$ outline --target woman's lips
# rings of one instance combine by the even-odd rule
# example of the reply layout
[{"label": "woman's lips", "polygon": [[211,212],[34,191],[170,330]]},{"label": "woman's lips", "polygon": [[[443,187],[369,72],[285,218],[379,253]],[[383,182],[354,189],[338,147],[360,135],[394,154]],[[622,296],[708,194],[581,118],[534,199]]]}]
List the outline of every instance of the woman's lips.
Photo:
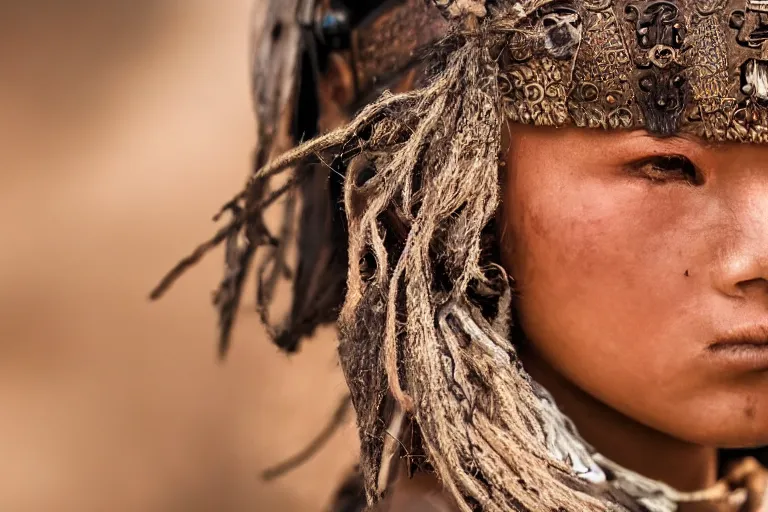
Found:
[{"label": "woman's lips", "polygon": [[708,347],[709,355],[719,363],[738,369],[750,371],[768,371],[768,324],[757,324],[737,328],[717,337]]}]

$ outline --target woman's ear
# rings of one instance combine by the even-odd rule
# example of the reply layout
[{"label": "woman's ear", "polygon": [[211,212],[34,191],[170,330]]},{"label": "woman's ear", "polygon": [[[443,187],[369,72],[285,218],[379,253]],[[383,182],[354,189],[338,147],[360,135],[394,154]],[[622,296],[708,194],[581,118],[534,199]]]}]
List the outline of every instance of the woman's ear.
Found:
[{"label": "woman's ear", "polygon": [[327,132],[349,121],[346,109],[355,98],[355,83],[352,69],[346,59],[336,53],[329,55],[327,71],[318,83],[318,89],[320,104],[320,115],[318,124],[321,132]]}]

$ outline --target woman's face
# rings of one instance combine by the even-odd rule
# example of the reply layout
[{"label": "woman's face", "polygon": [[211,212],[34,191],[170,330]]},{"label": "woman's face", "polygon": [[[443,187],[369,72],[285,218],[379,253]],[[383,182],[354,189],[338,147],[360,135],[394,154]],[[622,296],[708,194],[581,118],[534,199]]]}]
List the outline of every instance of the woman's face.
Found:
[{"label": "woman's face", "polygon": [[685,441],[722,447],[742,447],[768,444],[768,145],[709,145],[686,138],[657,139],[643,132],[604,132],[588,130],[515,127],[511,129],[503,201],[503,245],[505,262],[519,289],[518,313],[522,327],[537,357],[578,388],[634,420]]}]

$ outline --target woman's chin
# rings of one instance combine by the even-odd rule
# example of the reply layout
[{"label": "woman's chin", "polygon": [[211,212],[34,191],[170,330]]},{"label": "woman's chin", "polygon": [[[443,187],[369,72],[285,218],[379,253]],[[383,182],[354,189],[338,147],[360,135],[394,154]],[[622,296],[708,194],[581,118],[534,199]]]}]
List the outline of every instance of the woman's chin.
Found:
[{"label": "woman's chin", "polygon": [[714,447],[725,449],[747,449],[768,446],[768,393],[764,399],[745,400],[743,396],[736,398],[730,395],[730,399],[718,400],[711,393],[708,398],[692,403],[678,403],[677,414],[670,414],[670,409],[664,409],[664,416],[658,415],[652,421],[648,418],[635,418],[650,427],[671,437],[694,445]]},{"label": "woman's chin", "polygon": [[710,429],[702,428],[683,437],[686,441],[705,446],[712,446],[721,449],[754,449],[768,446],[768,421],[760,422],[754,421],[746,423],[735,416],[730,423]]},{"label": "woman's chin", "polygon": [[768,447],[768,435],[764,432],[760,435],[753,435],[747,434],[735,435],[724,440],[724,442],[716,443],[714,445],[721,449],[752,449]]}]

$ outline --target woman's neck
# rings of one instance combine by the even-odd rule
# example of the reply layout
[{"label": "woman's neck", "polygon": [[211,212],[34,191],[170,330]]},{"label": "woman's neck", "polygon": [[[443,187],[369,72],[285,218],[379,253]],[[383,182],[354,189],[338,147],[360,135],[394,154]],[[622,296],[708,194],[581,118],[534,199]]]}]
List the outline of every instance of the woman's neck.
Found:
[{"label": "woman's neck", "polygon": [[531,351],[522,351],[521,356],[525,368],[537,382],[546,388],[556,400],[558,406],[576,425],[582,437],[603,455],[626,468],[653,479],[661,481],[681,491],[699,490],[713,485],[717,477],[717,449],[684,442],[641,424],[622,414],[592,397],[564,378]]}]

